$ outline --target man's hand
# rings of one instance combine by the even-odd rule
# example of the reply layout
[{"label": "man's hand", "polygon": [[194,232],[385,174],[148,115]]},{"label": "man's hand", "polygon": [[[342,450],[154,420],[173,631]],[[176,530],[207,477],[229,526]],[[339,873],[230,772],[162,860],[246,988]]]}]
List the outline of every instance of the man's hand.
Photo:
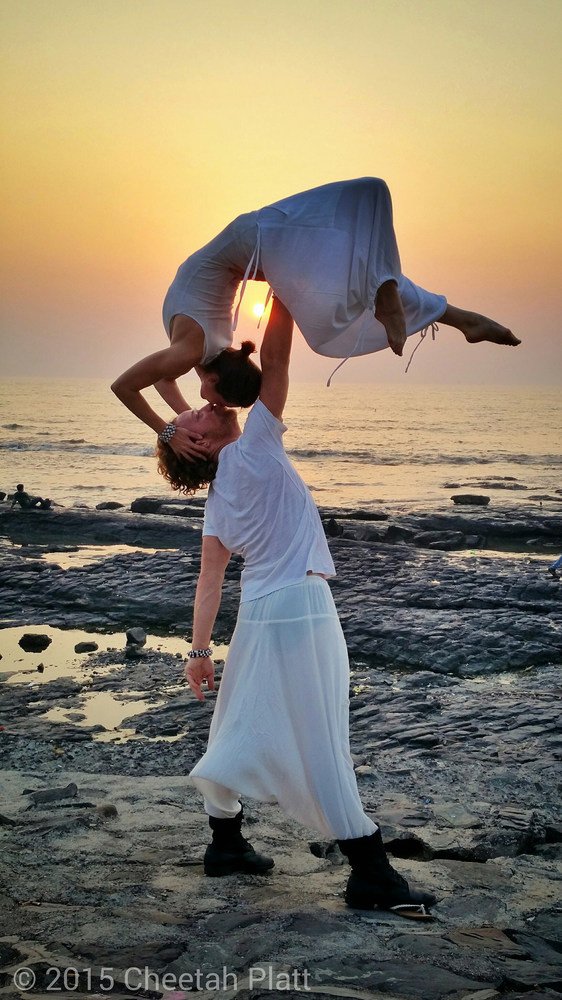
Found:
[{"label": "man's hand", "polygon": [[206,680],[207,686],[209,691],[214,691],[214,664],[211,657],[188,658],[185,667],[185,677],[191,689],[199,701],[204,701],[205,697],[201,687],[202,682]]},{"label": "man's hand", "polygon": [[202,439],[202,435],[196,432],[183,427],[178,427],[176,431],[168,443],[171,448],[178,457],[190,460],[198,459],[208,457],[208,450],[207,446],[201,443]]}]

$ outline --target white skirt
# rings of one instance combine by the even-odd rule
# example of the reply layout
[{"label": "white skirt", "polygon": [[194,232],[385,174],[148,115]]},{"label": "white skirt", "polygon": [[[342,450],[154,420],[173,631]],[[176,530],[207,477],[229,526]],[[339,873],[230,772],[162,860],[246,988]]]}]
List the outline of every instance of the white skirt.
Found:
[{"label": "white skirt", "polygon": [[207,751],[191,772],[189,778],[204,796],[206,812],[217,817],[233,816],[240,810],[239,795],[279,804],[288,816],[329,838],[348,839],[372,834],[377,825],[363,812],[349,748],[349,665],[346,645],[329,586],[323,578],[310,575],[304,581],[255,600],[242,603],[222,677],[210,729]]},{"label": "white skirt", "polygon": [[[404,309],[407,335],[413,335],[437,321],[444,313],[447,303],[445,297],[425,290],[403,275],[394,229],[391,197],[386,183],[378,178],[369,177],[324,185],[277,202],[259,214],[261,264],[266,280],[288,309],[310,347],[318,354],[334,358],[357,357],[389,348],[385,327],[375,318],[374,309],[377,289],[388,280],[396,280]],[[271,216],[274,209],[282,218]]]},{"label": "white skirt", "polygon": [[332,183],[294,195],[258,210],[238,217],[207,245],[192,255],[179,268],[163,305],[164,324],[169,335],[173,316],[179,313],[193,317],[203,329],[205,340],[203,363],[207,363],[232,342],[237,319],[232,317],[237,287],[242,280],[241,300],[248,279],[263,276],[288,309],[313,352],[336,359],[364,355],[388,348],[387,332],[373,314],[377,290],[388,279],[396,280],[404,309],[408,335],[413,335],[442,317],[447,303],[445,297],[425,290],[403,275],[393,225],[391,197],[385,182],[376,178],[361,179]]}]

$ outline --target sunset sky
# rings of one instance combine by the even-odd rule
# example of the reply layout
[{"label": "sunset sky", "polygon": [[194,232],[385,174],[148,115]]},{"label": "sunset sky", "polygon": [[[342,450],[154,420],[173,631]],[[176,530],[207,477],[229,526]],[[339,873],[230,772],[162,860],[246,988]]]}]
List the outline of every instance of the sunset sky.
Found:
[{"label": "sunset sky", "polygon": [[[393,194],[396,228],[405,273],[429,289],[444,293],[452,303],[490,314],[523,337],[521,348],[471,347],[445,328],[419,351],[409,375],[390,351],[345,365],[340,381],[536,384],[557,384],[561,368],[561,101],[560,46],[562,11],[560,0],[12,0],[3,0],[1,9],[4,227],[2,237],[2,353],[4,374],[113,377],[142,356],[167,345],[161,321],[162,299],[179,263],[238,215],[295,192],[330,181],[369,175],[385,177]],[[292,368],[292,378],[324,381],[332,363],[311,353],[298,336]],[[252,305],[264,299],[265,287],[255,284],[246,297],[239,335],[256,333]]]}]

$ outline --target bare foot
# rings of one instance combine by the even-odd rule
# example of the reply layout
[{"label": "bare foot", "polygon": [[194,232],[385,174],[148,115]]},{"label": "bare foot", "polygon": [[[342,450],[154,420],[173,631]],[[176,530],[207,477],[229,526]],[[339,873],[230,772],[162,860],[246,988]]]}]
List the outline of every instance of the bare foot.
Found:
[{"label": "bare foot", "polygon": [[397,285],[394,281],[388,281],[379,287],[376,298],[375,313],[376,318],[384,327],[386,331],[390,348],[397,356],[402,356],[407,337],[406,330],[405,316]]},{"label": "bare foot", "polygon": [[468,343],[474,344],[484,342],[491,342],[499,345],[514,346],[520,345],[521,341],[507,328],[486,317],[476,313],[467,313],[466,318],[461,328]]}]

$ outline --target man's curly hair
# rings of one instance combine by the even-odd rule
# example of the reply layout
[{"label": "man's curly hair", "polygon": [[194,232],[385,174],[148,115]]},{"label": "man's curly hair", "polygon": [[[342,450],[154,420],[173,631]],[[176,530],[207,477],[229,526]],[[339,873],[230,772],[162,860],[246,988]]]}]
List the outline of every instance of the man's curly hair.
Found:
[{"label": "man's curly hair", "polygon": [[217,461],[203,457],[192,460],[188,460],[177,456],[169,445],[158,440],[156,448],[156,456],[158,460],[158,471],[170,484],[172,488],[187,496],[192,496],[199,490],[205,488],[214,479],[217,469]]}]

